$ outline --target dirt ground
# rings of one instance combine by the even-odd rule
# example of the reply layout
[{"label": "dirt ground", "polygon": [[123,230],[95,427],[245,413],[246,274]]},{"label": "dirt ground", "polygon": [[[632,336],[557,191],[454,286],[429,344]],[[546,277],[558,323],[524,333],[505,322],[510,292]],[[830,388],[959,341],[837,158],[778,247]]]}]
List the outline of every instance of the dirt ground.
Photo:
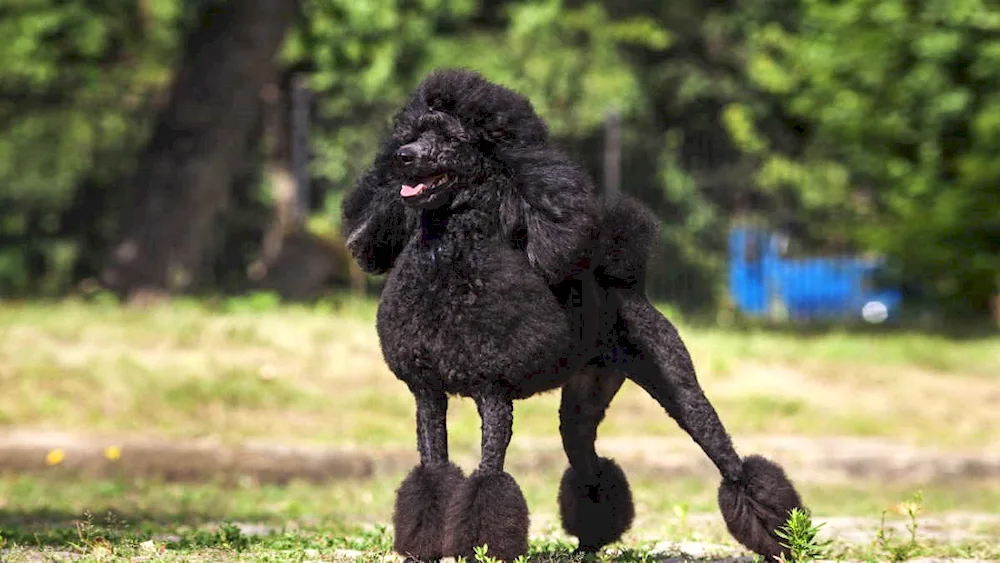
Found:
[{"label": "dirt ground", "polygon": [[[221,473],[248,475],[263,483],[281,483],[295,478],[318,482],[334,479],[363,478],[406,470],[418,460],[412,448],[378,449],[248,441],[235,446],[208,439],[186,441],[138,435],[84,434],[19,429],[0,433],[0,471],[31,472],[50,472],[93,477],[122,475],[155,476],[173,480],[198,480]],[[920,484],[965,479],[1000,480],[1000,447],[974,451],[946,451],[909,445],[882,439],[843,437],[813,438],[785,436],[740,437],[736,440],[740,451],[761,453],[780,461],[796,478],[819,482],[841,482],[849,480]],[[598,451],[615,458],[632,475],[698,476],[713,471],[709,461],[691,440],[658,437],[608,438],[598,441]],[[508,458],[513,470],[524,471],[564,466],[565,460],[558,437],[544,438],[517,437]],[[54,465],[46,458],[52,451],[61,451],[60,462]],[[108,456],[109,447],[117,454]]]}]

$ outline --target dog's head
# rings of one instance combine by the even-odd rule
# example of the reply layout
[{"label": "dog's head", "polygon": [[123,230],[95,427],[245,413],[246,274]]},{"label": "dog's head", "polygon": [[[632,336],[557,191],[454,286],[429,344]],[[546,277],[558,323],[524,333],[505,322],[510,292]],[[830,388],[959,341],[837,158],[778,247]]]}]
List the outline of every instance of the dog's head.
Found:
[{"label": "dog's head", "polygon": [[459,192],[505,170],[505,152],[515,150],[523,150],[547,144],[547,129],[527,99],[513,91],[489,82],[477,73],[464,70],[441,70],[433,73],[425,79],[412,95],[408,103],[396,117],[393,129],[391,165],[395,176],[400,179],[400,196],[408,206],[425,209],[438,208],[453,201]]}]

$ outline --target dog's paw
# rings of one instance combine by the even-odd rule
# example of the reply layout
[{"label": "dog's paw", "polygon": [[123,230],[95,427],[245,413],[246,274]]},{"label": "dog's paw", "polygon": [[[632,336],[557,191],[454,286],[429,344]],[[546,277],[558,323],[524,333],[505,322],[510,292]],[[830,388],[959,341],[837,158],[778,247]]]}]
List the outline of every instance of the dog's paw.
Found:
[{"label": "dog's paw", "polygon": [[474,548],[484,545],[488,546],[488,556],[509,562],[528,551],[529,511],[523,495],[515,480],[507,473],[481,473],[477,471],[470,476],[452,496],[447,511],[443,545],[446,556],[463,556],[468,560],[474,560]]},{"label": "dog's paw", "polygon": [[781,540],[774,532],[785,524],[791,510],[795,508],[804,509],[799,495],[781,467],[761,456],[753,455],[745,458],[739,480],[723,482],[717,495],[721,511],[730,533],[746,547],[769,560],[780,555],[788,556],[789,550],[781,545]]},{"label": "dog's paw", "polygon": [[578,538],[581,551],[595,551],[601,547],[618,540],[630,526],[634,517],[634,508],[630,488],[624,473],[612,459],[600,458],[596,476],[589,478],[579,474],[572,468],[568,468],[561,481],[558,498],[562,523],[567,533]]},{"label": "dog's paw", "polygon": [[421,560],[437,559],[443,556],[442,531],[449,499],[453,492],[460,488],[464,478],[462,470],[452,463],[435,467],[416,466],[404,480],[397,491],[393,520],[395,533],[394,548],[399,554]]}]

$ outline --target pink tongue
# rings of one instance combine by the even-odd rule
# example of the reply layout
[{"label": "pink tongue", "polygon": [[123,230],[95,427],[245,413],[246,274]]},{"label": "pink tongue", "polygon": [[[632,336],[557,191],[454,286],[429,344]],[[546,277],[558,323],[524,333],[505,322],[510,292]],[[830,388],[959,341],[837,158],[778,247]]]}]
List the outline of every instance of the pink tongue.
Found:
[{"label": "pink tongue", "polygon": [[423,182],[415,186],[406,185],[402,185],[400,193],[402,197],[410,197],[415,196],[421,193],[426,189],[426,185]]}]

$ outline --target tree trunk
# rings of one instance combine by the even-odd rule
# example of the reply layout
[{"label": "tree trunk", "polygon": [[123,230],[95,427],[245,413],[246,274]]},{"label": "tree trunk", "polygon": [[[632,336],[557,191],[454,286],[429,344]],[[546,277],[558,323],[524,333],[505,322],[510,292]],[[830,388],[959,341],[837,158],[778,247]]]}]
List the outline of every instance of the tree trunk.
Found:
[{"label": "tree trunk", "polygon": [[273,204],[273,219],[263,238],[259,256],[250,266],[248,275],[254,289],[274,291],[285,299],[308,300],[319,297],[335,283],[349,281],[356,294],[364,294],[366,281],[364,273],[349,254],[341,241],[309,232],[304,222],[309,210],[310,181],[308,151],[308,94],[304,82],[305,74],[292,69],[264,88],[263,123],[267,158],[266,173],[271,185]]},{"label": "tree trunk", "polygon": [[296,176],[293,164],[293,153],[291,81],[291,75],[287,73],[266,86],[262,111],[264,126],[264,140],[267,150],[266,175],[269,179],[274,205],[274,218],[262,241],[261,256],[251,272],[251,278],[265,274],[268,265],[273,263],[281,252],[284,239],[301,228],[304,217],[299,184],[302,180]]},{"label": "tree trunk", "polygon": [[275,57],[294,18],[298,3],[293,0],[239,0],[212,4],[205,8],[200,26],[188,37],[184,56],[172,87],[170,102],[162,114],[131,181],[132,203],[120,217],[120,235],[107,257],[101,280],[109,287],[130,300],[179,292],[195,288],[211,247],[214,223],[228,203],[234,171],[246,156],[254,127],[259,117],[261,88],[277,73]]}]

